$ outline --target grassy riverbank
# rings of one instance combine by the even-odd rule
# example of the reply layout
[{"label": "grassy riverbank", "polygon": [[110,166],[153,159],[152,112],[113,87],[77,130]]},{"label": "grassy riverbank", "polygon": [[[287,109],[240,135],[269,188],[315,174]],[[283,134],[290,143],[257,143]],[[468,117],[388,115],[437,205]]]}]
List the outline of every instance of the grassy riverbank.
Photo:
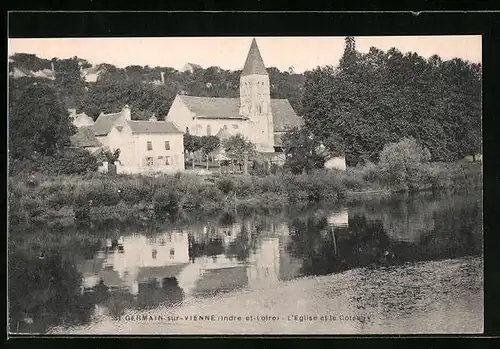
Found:
[{"label": "grassy riverbank", "polygon": [[213,176],[205,177],[188,174],[165,175],[154,177],[123,175],[110,176],[96,173],[76,176],[39,177],[34,179],[15,177],[9,178],[9,220],[11,227],[26,226],[41,224],[71,225],[77,222],[131,219],[148,220],[175,216],[184,213],[242,212],[279,210],[290,205],[305,205],[319,201],[340,202],[364,195],[387,195],[394,191],[423,190],[439,190],[476,189],[482,186],[481,168],[479,164],[444,164],[432,163],[423,168],[417,182],[413,181],[409,186],[399,180],[397,184],[391,183],[391,176],[380,171],[376,165],[352,168],[344,172],[327,170],[301,175],[282,174],[263,176]]}]

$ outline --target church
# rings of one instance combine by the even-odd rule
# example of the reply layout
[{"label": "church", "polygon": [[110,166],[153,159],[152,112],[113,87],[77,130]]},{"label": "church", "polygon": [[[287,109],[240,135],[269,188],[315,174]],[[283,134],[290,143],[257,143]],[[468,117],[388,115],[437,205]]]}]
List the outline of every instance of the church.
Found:
[{"label": "church", "polygon": [[256,41],[254,37],[240,76],[239,98],[223,98],[201,97],[182,95],[177,95],[166,117],[166,121],[174,122],[182,131],[198,136],[214,135],[219,137],[240,134],[255,144],[257,151],[271,155],[281,151],[282,146],[281,137],[289,128],[302,125],[303,121],[295,112],[287,99],[271,99],[270,92],[270,79]]}]

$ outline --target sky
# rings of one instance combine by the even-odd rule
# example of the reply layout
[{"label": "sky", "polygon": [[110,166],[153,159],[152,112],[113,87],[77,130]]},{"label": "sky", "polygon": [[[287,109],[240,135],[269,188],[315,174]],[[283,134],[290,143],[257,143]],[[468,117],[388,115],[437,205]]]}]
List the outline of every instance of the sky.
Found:
[{"label": "sky", "polygon": [[[186,63],[196,63],[203,67],[218,66],[223,69],[234,70],[242,69],[247,54],[253,37],[171,37],[167,38],[74,38],[8,39],[8,56],[17,53],[32,53],[42,58],[67,58],[75,56],[88,60],[91,64],[108,63],[121,68],[131,65],[143,65],[169,67],[179,69]],[[344,37],[256,37],[261,54],[267,67],[276,67],[282,71],[292,67],[298,73],[313,69],[318,66],[337,65],[344,48]],[[411,51],[427,58],[436,54],[445,60],[457,57],[476,63],[482,63],[482,46],[480,34],[469,36],[394,36],[372,37],[355,37],[357,50],[366,54],[372,45],[385,51],[394,46],[404,53]]]}]

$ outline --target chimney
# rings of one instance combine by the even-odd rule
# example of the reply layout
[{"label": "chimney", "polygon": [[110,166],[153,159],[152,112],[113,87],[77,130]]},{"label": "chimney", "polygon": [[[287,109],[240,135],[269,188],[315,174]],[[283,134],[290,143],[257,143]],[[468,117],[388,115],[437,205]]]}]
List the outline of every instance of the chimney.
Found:
[{"label": "chimney", "polygon": [[164,76],[165,72],[161,72],[161,83],[164,84],[165,84],[165,81]]},{"label": "chimney", "polygon": [[122,114],[124,115],[124,119],[127,120],[131,120],[131,111],[129,106],[127,105],[125,105],[122,110]]},{"label": "chimney", "polygon": [[55,72],[54,66],[54,62],[51,62],[51,71],[54,72]]}]

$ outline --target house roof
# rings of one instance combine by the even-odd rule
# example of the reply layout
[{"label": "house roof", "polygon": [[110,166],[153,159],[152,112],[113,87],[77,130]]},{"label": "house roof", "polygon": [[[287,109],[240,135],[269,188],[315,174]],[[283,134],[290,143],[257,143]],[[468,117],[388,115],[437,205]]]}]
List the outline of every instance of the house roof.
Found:
[{"label": "house roof", "polygon": [[[239,114],[239,110],[240,102],[239,98],[223,98],[201,97],[188,96],[184,95],[179,95],[180,100],[186,105],[189,110],[201,118],[239,119],[245,118]],[[273,116],[274,132],[282,132],[286,131],[288,127],[299,126],[304,122],[294,111],[288,100],[284,99],[271,99],[271,108]]]},{"label": "house roof", "polygon": [[222,140],[224,140],[230,138],[232,136],[230,132],[229,133],[227,129],[222,128],[217,132],[216,137],[217,137]]},{"label": "house roof", "polygon": [[98,73],[99,71],[99,66],[90,66],[92,67],[84,68],[83,68],[80,70],[83,75],[92,74]]},{"label": "house roof", "polygon": [[190,62],[186,63],[186,65],[188,65],[192,67],[192,68],[201,69],[202,69],[202,66],[198,64],[194,63],[188,63]]},{"label": "house roof", "polygon": [[19,74],[24,74],[25,76],[29,76],[31,72],[27,69],[19,67],[12,67],[10,74],[13,75],[17,72]]},{"label": "house roof", "polygon": [[251,75],[255,74],[262,75],[268,75],[266,68],[261,55],[255,37],[252,41],[249,52],[242,71],[241,76]]},{"label": "house roof", "polygon": [[70,137],[71,145],[75,147],[98,147],[102,145],[96,137],[94,133],[93,126],[83,126],[78,129],[76,133]]},{"label": "house roof", "polygon": [[93,123],[93,119],[88,116],[85,112],[83,112],[81,113],[70,115],[70,116],[75,120],[81,117],[88,118],[92,120]]},{"label": "house roof", "polygon": [[99,115],[93,126],[94,132],[96,136],[103,136],[108,134],[111,130],[117,120],[122,116],[122,112],[117,112],[119,113],[103,114]]},{"label": "house roof", "polygon": [[134,120],[130,121],[127,121],[127,123],[130,127],[133,133],[182,133],[176,126],[173,122],[163,121],[143,121]]}]

